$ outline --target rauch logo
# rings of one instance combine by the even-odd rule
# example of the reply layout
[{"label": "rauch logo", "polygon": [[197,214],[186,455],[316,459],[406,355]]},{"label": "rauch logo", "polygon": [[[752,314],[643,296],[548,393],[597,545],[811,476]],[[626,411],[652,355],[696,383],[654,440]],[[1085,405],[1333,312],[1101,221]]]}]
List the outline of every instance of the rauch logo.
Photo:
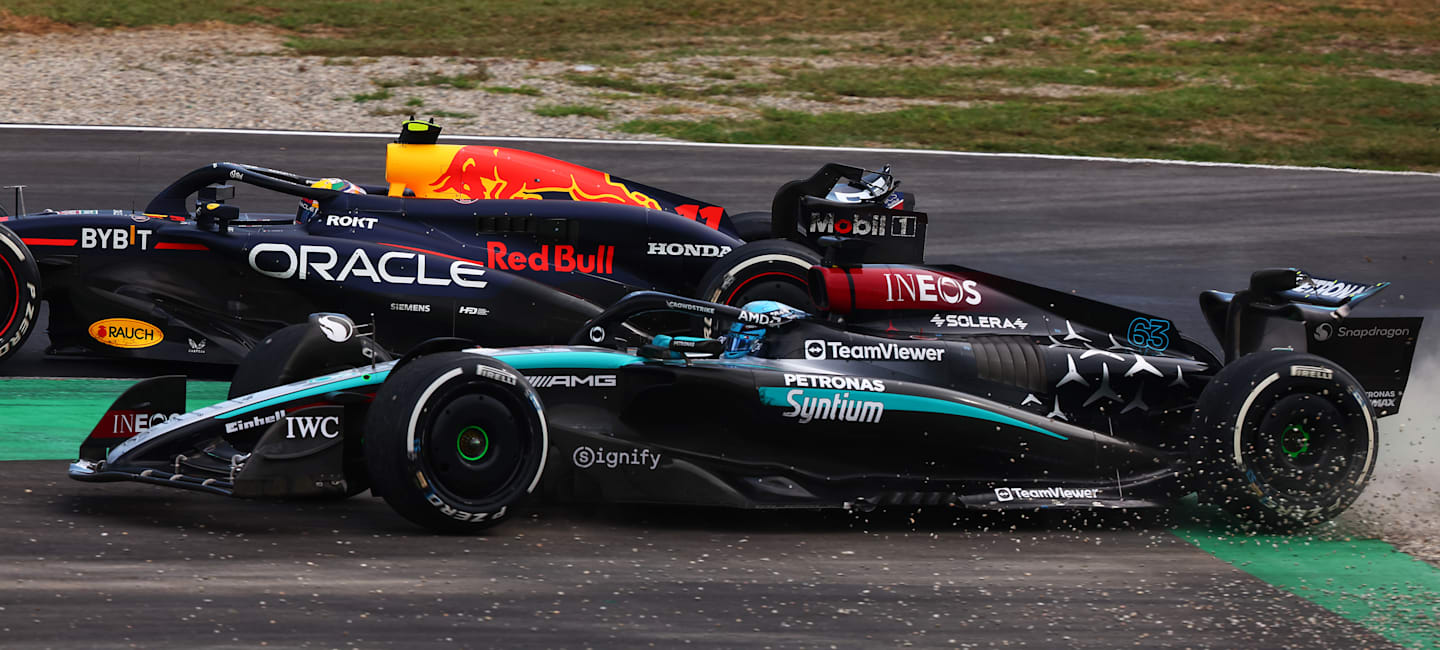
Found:
[{"label": "rauch logo", "polygon": [[124,318],[112,318],[95,322],[89,328],[89,333],[96,341],[111,347],[134,349],[151,347],[163,341],[164,335],[161,329],[146,322]]}]

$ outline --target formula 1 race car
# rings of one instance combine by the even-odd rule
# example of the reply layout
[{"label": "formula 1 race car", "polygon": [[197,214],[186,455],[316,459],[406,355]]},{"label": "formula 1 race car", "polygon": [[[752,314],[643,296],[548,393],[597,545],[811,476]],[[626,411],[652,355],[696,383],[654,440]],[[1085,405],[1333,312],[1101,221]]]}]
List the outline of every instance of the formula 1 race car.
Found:
[{"label": "formula 1 race car", "polygon": [[[733,305],[761,297],[804,303],[806,270],[821,258],[813,239],[834,232],[900,244],[877,243],[867,254],[869,260],[904,261],[922,254],[925,215],[907,210],[915,204],[889,173],[829,164],[809,179],[787,183],[775,197],[771,212],[732,216],[718,206],[535,154],[496,147],[437,144],[439,126],[410,120],[386,153],[386,186],[360,185],[222,161],[191,171],[155,196],[143,211],[77,210],[0,217],[0,361],[17,350],[35,327],[41,301],[49,301],[49,353],[233,364],[270,334],[315,312],[343,312],[383,332],[382,347],[401,351],[434,336],[463,336],[494,346],[564,342],[576,327],[633,290],[656,290],[713,297]],[[295,196],[301,204],[297,215],[242,215],[235,205],[232,182]]]},{"label": "formula 1 race car", "polygon": [[[1219,357],[1175,330],[1171,320],[956,266],[838,265],[833,254],[809,272],[813,315],[770,300],[734,306],[653,292],[632,293],[579,329],[568,346],[485,349],[456,338],[427,341],[397,361],[372,363],[344,315],[316,314],[289,361],[349,354],[355,368],[249,394],[181,416],[185,381],[179,375],[140,382],[116,401],[84,443],[69,475],[83,481],[131,480],[239,497],[347,496],[369,487],[406,518],[439,532],[470,532],[497,523],[533,491],[564,499],[760,508],[948,505],[974,509],[1160,507],[1194,491],[1267,529],[1288,529],[1330,519],[1354,501],[1376,465],[1377,418],[1399,409],[1421,319],[1355,319],[1349,311],[1385,287],[1311,279],[1292,268],[1257,272],[1245,291],[1202,293],[1201,307],[1224,348]],[[724,330],[719,337],[633,336],[627,322],[655,311],[685,314]]]}]

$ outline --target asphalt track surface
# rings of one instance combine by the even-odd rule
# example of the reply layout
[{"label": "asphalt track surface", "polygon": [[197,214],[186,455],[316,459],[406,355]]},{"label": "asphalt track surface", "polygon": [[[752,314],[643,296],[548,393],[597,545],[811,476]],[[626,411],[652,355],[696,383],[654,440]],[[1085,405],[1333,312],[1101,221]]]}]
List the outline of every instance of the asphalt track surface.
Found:
[{"label": "asphalt track surface", "polygon": [[[723,512],[649,508],[540,507],[479,538],[436,537],[412,528],[375,498],[323,504],[237,501],[134,484],[84,485],[64,478],[64,461],[0,462],[0,608],[0,643],[7,647],[92,646],[291,646],[638,647],[831,646],[1343,648],[1388,647],[1386,640],[1313,604],[1273,588],[1169,535],[1164,514],[1088,517],[884,514]],[[1164,315],[1208,343],[1194,299],[1202,288],[1241,288],[1254,268],[1298,265],[1326,278],[1395,282],[1365,313],[1432,315],[1439,305],[1440,178],[1013,158],[557,143],[524,147],[721,204],[733,211],[765,209],[776,186],[832,160],[871,166],[889,163],[931,217],[928,258],[1001,273]],[[140,208],[157,189],[194,167],[221,159],[377,183],[383,175],[383,140],[248,135],[0,131],[0,183],[27,185],[27,208]],[[0,370],[3,376],[144,376],[161,370],[97,361],[41,361],[42,335]],[[254,201],[257,190],[240,187],[241,209],[290,211],[293,200]],[[200,377],[224,374],[215,368],[194,368]]]}]

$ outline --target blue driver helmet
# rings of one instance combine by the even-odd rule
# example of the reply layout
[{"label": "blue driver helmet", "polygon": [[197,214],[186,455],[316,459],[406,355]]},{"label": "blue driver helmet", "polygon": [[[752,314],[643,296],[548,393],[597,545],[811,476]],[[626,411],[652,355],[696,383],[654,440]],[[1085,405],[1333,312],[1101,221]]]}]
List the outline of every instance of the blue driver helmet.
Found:
[{"label": "blue driver helmet", "polygon": [[807,313],[780,302],[769,300],[760,300],[747,303],[741,308],[745,314],[733,324],[725,336],[725,351],[722,356],[726,358],[738,358],[753,354],[760,350],[768,328],[777,326],[790,321],[808,316]]}]

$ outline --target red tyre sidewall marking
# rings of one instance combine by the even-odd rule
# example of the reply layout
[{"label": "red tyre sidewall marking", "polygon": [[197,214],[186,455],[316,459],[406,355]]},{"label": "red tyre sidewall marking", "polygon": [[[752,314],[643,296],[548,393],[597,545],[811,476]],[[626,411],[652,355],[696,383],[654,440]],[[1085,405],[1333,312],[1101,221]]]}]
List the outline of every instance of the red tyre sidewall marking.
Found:
[{"label": "red tyre sidewall marking", "polygon": [[731,300],[738,294],[743,287],[766,276],[777,275],[785,276],[795,280],[804,286],[805,282],[802,278],[786,272],[773,271],[755,275],[736,286],[722,303],[729,305]]},{"label": "red tyre sidewall marking", "polygon": [[6,323],[0,327],[0,334],[6,332],[14,320],[18,312],[18,304],[21,298],[18,282],[18,276],[8,259],[0,256],[0,261],[4,262],[13,284],[15,300],[12,305],[12,309]]}]

